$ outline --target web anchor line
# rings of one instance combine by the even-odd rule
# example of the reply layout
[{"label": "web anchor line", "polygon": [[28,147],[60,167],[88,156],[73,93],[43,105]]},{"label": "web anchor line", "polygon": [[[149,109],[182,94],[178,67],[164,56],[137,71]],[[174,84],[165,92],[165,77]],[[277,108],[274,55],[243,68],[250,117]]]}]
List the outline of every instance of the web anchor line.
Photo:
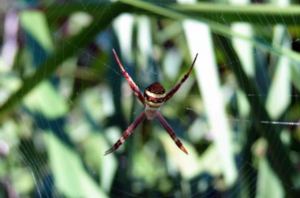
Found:
[{"label": "web anchor line", "polygon": [[[258,121],[262,124],[271,125],[276,125],[291,126],[300,126],[300,121],[296,122],[282,121],[276,121],[260,120],[262,121]],[[252,120],[248,119],[247,119],[232,118],[229,120],[232,120],[236,122],[252,122]]]},{"label": "web anchor line", "polygon": [[[293,126],[300,126],[300,119],[298,122],[284,121],[280,121],[264,120],[260,120],[262,121],[258,121],[263,124],[276,125]],[[229,118],[229,120],[236,122],[252,122],[254,121],[249,119],[235,118]],[[194,111],[192,110],[194,109],[186,107],[188,108],[184,108],[189,111]]]},{"label": "web anchor line", "polygon": [[267,124],[280,125],[295,126],[300,126],[300,121],[298,122],[292,122],[278,121],[259,121],[263,124]]}]

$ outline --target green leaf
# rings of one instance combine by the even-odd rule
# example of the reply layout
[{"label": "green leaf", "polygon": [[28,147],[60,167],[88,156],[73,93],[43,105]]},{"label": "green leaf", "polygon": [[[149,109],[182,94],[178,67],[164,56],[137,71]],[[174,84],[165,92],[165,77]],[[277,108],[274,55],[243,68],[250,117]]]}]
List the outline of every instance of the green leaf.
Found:
[{"label": "green leaf", "polygon": [[[283,6],[279,6],[272,4],[260,4],[238,5],[232,5],[221,3],[213,3],[207,2],[199,1],[194,4],[166,4],[171,6],[174,11],[183,13],[183,14],[191,16],[201,16],[206,19],[209,19],[215,21],[231,23],[234,22],[245,22],[252,23],[264,26],[265,25],[271,25],[280,23],[284,24],[297,25],[300,21],[300,6],[296,4]],[[54,3],[49,6],[46,10],[47,18],[50,18],[52,20],[56,20],[60,18],[68,16],[72,13],[79,11],[84,11],[96,17],[101,17],[101,12],[99,12],[103,7],[105,5],[110,4],[106,2],[97,3],[85,4],[83,7],[81,3],[63,4],[58,4]],[[137,12],[142,13],[139,9],[134,11]],[[124,12],[129,11],[124,9]]]},{"label": "green leaf", "polygon": [[37,11],[25,11],[20,13],[20,21],[22,26],[28,34],[29,34],[38,41],[38,42],[43,48],[49,52],[53,50],[54,46],[51,40],[50,32],[47,23],[44,13]]},{"label": "green leaf", "polygon": [[192,61],[196,53],[199,53],[199,57],[196,61],[194,70],[196,74],[197,81],[203,101],[208,119],[210,130],[212,133],[214,142],[220,154],[220,162],[224,165],[222,166],[225,181],[227,186],[233,185],[237,177],[237,172],[234,161],[233,144],[232,145],[231,131],[225,111],[225,101],[223,100],[221,87],[219,79],[220,79],[218,72],[214,50],[214,47],[210,30],[207,24],[196,21],[185,19],[187,20],[183,20],[183,27],[191,55],[191,59]]},{"label": "green leaf", "polygon": [[[275,58],[272,60],[277,60],[275,67],[275,73],[273,77],[271,87],[270,87],[266,103],[266,107],[269,113],[271,118],[276,119],[281,116],[288,107],[291,101],[291,77],[290,73],[292,68],[290,60],[285,56],[281,56],[277,59]],[[277,25],[274,29],[274,33],[273,42],[274,43],[281,45],[287,48],[291,46],[291,38],[288,36],[286,27],[281,25]],[[280,1],[286,4],[289,2],[287,1]]]},{"label": "green leaf", "polygon": [[258,174],[257,193],[256,197],[259,198],[279,198],[284,197],[284,193],[281,184],[280,186],[280,182],[270,167],[266,159],[264,158],[260,159],[259,160],[259,165],[258,170],[259,168]]},{"label": "green leaf", "polygon": [[167,156],[168,160],[170,163],[171,167],[176,167],[183,177],[187,179],[191,179],[199,174],[199,169],[200,169],[196,151],[195,151],[193,147],[186,142],[182,141],[182,142],[188,151],[190,153],[187,155],[180,150],[173,141],[170,137],[165,131],[162,131],[158,133],[158,137],[162,143],[166,151]]},{"label": "green leaf", "polygon": [[146,182],[148,187],[154,187],[157,182],[162,178],[166,176],[166,172],[164,170],[164,164],[159,160],[158,159],[156,155],[153,155],[153,151],[151,147],[151,145],[143,145],[143,149],[140,149],[134,154],[132,162],[132,170],[133,177],[138,178],[142,178],[142,180]]},{"label": "green leaf", "polygon": [[[138,9],[141,13],[142,11],[148,14],[153,14],[161,17],[161,16],[172,19],[181,21],[185,19],[193,19],[197,20],[206,24],[210,27],[212,32],[230,38],[234,37],[235,38],[239,38],[249,42],[254,46],[259,48],[270,52],[276,55],[285,55],[295,62],[300,62],[300,55],[297,53],[287,48],[284,48],[280,45],[273,45],[273,46],[259,38],[254,39],[246,35],[233,31],[228,27],[222,24],[202,17],[201,12],[197,15],[193,15],[189,13],[180,12],[172,7],[173,6],[167,7],[162,7],[157,5],[142,1],[132,0],[119,0],[124,4],[133,6],[133,7]],[[189,5],[189,7],[196,7],[193,5]]]},{"label": "green leaf", "polygon": [[61,142],[58,138],[51,133],[51,131],[47,131],[49,132],[44,134],[44,139],[46,143],[49,153],[50,161],[50,165],[54,175],[56,185],[60,192],[61,192],[67,197],[99,197],[103,198],[107,197],[100,189],[92,179],[86,172],[78,155],[68,147]]},{"label": "green leaf", "polygon": [[[247,74],[249,76],[253,77],[255,74],[255,69],[253,51],[254,50],[253,45],[249,42],[245,40],[238,38],[233,38],[232,40],[234,49],[235,49],[241,61],[244,70]],[[253,28],[250,24],[244,23],[236,23],[232,24],[231,28],[233,32],[237,32],[241,34],[246,35],[250,38],[253,39]],[[232,3],[235,1],[231,1]]]},{"label": "green leaf", "polygon": [[287,108],[291,101],[291,94],[290,73],[290,68],[291,70],[289,59],[286,58],[288,57],[282,56],[284,57],[280,57],[275,73],[274,78],[271,85],[266,103],[266,107],[269,113],[271,118],[275,119],[279,117]]},{"label": "green leaf", "polygon": [[100,185],[103,190],[105,190],[105,192],[109,192],[111,188],[117,168],[117,161],[114,156],[113,154],[104,156],[105,151],[111,146],[107,144],[107,142],[103,136],[95,131],[90,130],[91,134],[86,139],[83,144],[83,148],[85,152],[84,155],[86,163],[94,170],[98,171],[99,169],[100,179]]},{"label": "green leaf", "polygon": [[[261,122],[265,120],[269,121],[271,119],[264,106],[263,101],[261,101],[260,97],[251,97],[247,94],[247,98],[250,105],[253,116],[256,123],[257,128],[257,132],[266,139],[271,150],[277,152],[270,152],[269,155],[270,164],[280,179],[285,188],[287,194],[294,194],[293,190],[290,186],[294,186],[294,179],[297,175],[297,173],[288,154],[286,147],[283,144],[279,136],[279,132],[277,127],[270,125],[266,125]],[[250,93],[254,95],[259,95],[257,88],[253,80],[247,77],[246,73],[242,69],[241,63],[229,40],[224,38],[222,42],[227,56],[230,62],[234,61],[236,63],[231,65],[233,71],[241,89],[246,93]]]},{"label": "green leaf", "polygon": [[263,26],[265,25],[282,24],[288,24],[295,25],[299,22],[300,18],[300,5],[290,5],[280,6],[272,4],[259,4],[237,5],[232,5],[221,3],[214,3],[198,2],[195,4],[188,4],[182,5],[174,4],[173,9],[179,12],[181,12],[187,15],[193,16],[197,15],[210,20],[229,23],[236,22],[246,22],[256,24]]},{"label": "green leaf", "polygon": [[48,82],[44,82],[37,87],[26,97],[25,96],[24,104],[33,112],[38,112],[44,115],[49,119],[53,118],[60,117],[67,113],[68,109],[67,105],[64,99],[57,92],[52,85]]},{"label": "green leaf", "polygon": [[59,45],[57,49],[53,52],[51,56],[44,61],[40,66],[39,64],[37,71],[32,75],[24,79],[23,84],[19,90],[15,93],[11,95],[9,99],[0,107],[0,119],[4,118],[6,114],[10,112],[12,108],[22,100],[24,96],[43,80],[48,78],[65,60],[73,55],[77,52],[82,48],[88,44],[98,35],[100,31],[107,27],[111,22],[122,10],[122,9],[127,6],[116,3],[109,6],[103,7],[102,14],[101,18],[94,20],[88,27],[83,30],[78,34],[63,42]]}]

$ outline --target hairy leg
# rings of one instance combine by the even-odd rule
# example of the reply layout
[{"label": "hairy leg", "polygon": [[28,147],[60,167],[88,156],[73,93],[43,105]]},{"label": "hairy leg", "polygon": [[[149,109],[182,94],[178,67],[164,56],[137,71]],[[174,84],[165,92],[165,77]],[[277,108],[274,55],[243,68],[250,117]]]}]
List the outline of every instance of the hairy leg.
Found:
[{"label": "hairy leg", "polygon": [[121,137],[119,139],[110,149],[105,152],[105,155],[109,154],[113,152],[119,148],[125,141],[133,132],[136,127],[145,119],[145,115],[144,110],[135,120],[123,133]]},{"label": "hairy leg", "polygon": [[135,83],[131,77],[130,76],[125,69],[118,56],[115,50],[114,49],[112,50],[115,58],[120,68],[123,75],[127,81],[129,85],[134,93],[142,103],[143,104],[144,104],[144,100],[145,100],[143,95],[139,88]]},{"label": "hairy leg", "polygon": [[165,101],[169,100],[178,90],[181,86],[186,80],[189,76],[192,70],[197,58],[198,54],[196,54],[196,55],[191,66],[188,71],[179,82],[180,83],[178,83],[166,94]]},{"label": "hairy leg", "polygon": [[157,112],[157,117],[162,126],[163,126],[168,133],[171,137],[179,149],[181,149],[184,153],[188,154],[187,150],[186,149],[181,142],[177,137],[175,133],[171,127],[165,119],[160,112]]}]

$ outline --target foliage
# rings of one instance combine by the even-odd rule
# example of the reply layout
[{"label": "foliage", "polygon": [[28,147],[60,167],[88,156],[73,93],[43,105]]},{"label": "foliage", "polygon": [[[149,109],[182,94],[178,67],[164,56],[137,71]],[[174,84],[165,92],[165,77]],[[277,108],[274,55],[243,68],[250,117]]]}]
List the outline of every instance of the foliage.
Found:
[{"label": "foliage", "polygon": [[[117,2],[102,1],[70,2],[64,4],[60,1],[16,2],[14,6],[5,4],[9,8],[0,11],[4,18],[3,22],[2,49],[0,60],[0,122],[0,196],[13,197],[129,197],[133,196],[162,197],[170,196],[187,197],[213,197],[218,196],[241,197],[295,197],[300,193],[299,156],[300,147],[299,100],[300,83],[299,54],[299,5],[290,5],[287,0],[284,7],[277,1],[272,4],[237,4],[220,2],[210,3],[183,1],[153,1],[121,0]],[[183,154],[155,121],[145,121],[124,144],[119,150],[106,157],[104,153],[143,109],[132,93],[112,56],[112,48],[116,49],[129,73],[142,89],[155,81],[159,81],[169,90],[187,69],[195,55],[200,53],[193,74],[174,97],[160,109],[189,151],[189,155]]]}]

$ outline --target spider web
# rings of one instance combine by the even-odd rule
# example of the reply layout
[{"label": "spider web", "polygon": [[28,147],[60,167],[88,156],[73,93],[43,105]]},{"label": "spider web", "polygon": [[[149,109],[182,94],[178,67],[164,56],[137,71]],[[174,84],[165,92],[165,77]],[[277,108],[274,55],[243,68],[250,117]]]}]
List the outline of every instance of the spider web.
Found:
[{"label": "spider web", "polygon": [[[134,16],[127,14],[120,17],[92,43],[73,57],[65,61],[52,79],[33,90],[24,101],[22,107],[17,109],[16,114],[1,125],[0,149],[10,147],[4,154],[5,158],[1,159],[0,164],[6,172],[1,171],[1,183],[7,183],[6,188],[22,197],[77,197],[87,196],[89,193],[77,194],[76,188],[107,197],[139,197],[148,193],[149,196],[212,197],[223,195],[233,197],[246,193],[250,196],[267,196],[261,188],[270,185],[275,190],[268,196],[283,196],[284,188],[269,164],[266,155],[268,146],[265,139],[249,134],[254,130],[255,118],[249,114],[249,104],[245,104],[245,96],[267,100],[271,81],[269,69],[259,70],[253,67],[263,68],[267,65],[276,72],[278,60],[274,57],[269,58],[267,52],[251,47],[255,57],[252,64],[254,75],[261,88],[259,94],[237,92],[237,84],[230,68],[238,62],[234,60],[217,62],[222,94],[227,111],[226,116],[232,135],[234,162],[239,183],[230,188],[226,184],[221,164],[217,161],[219,157],[215,144],[215,138],[212,134],[209,121],[202,100],[203,94],[199,90],[197,75],[192,75],[185,83],[179,91],[161,110],[179,137],[187,144],[190,155],[186,156],[180,152],[158,124],[146,122],[136,129],[136,131],[114,155],[103,157],[104,151],[114,143],[121,133],[143,109],[130,90],[111,55],[111,48],[117,48],[126,69],[142,90],[154,81],[159,81],[169,90],[180,78],[189,65],[193,54],[189,55],[192,51],[185,42],[185,35],[180,23],[167,21],[159,30],[147,16]],[[19,86],[20,78],[18,74],[29,75],[36,69],[29,65],[38,66],[41,60],[45,59],[44,54],[31,49],[30,35],[26,35],[21,42],[28,46],[27,52],[32,56],[32,61],[20,59],[28,65],[22,67],[23,71],[13,66],[14,59],[19,59],[18,55],[11,57],[5,56],[8,52],[2,51],[2,59],[8,62],[4,75],[12,76],[7,82],[16,83],[10,89],[14,90]],[[83,28],[92,19],[81,13],[76,13],[69,19],[60,24],[51,34],[58,40],[65,39],[78,29]],[[279,119],[257,121],[263,125],[274,126],[282,130],[281,135],[284,143],[289,144],[300,125],[297,119],[290,121],[290,116],[281,113]],[[290,103],[297,105],[299,96],[297,89],[293,87],[293,94],[291,91],[283,96],[291,101],[284,107],[285,112],[294,107]],[[288,49],[291,45],[298,45],[298,39],[288,33],[284,36],[278,32]],[[214,48],[225,49],[220,38],[216,37]],[[87,4],[79,1],[80,9],[85,10],[89,9]],[[251,158],[243,159],[242,151],[250,153]],[[269,29],[260,27],[256,28],[266,34]],[[262,42],[271,43],[266,37],[261,37]],[[251,147],[243,149],[243,145],[251,142]],[[3,41],[2,50],[8,41],[7,37]],[[17,17],[9,11],[11,20]],[[277,26],[279,32],[287,28]],[[263,19],[257,23],[264,27]],[[278,162],[278,166],[284,166],[284,162]],[[231,59],[223,52],[225,59]],[[227,24],[222,15],[219,17]],[[17,49],[22,47],[12,44]],[[82,186],[77,185],[82,181]]]}]

